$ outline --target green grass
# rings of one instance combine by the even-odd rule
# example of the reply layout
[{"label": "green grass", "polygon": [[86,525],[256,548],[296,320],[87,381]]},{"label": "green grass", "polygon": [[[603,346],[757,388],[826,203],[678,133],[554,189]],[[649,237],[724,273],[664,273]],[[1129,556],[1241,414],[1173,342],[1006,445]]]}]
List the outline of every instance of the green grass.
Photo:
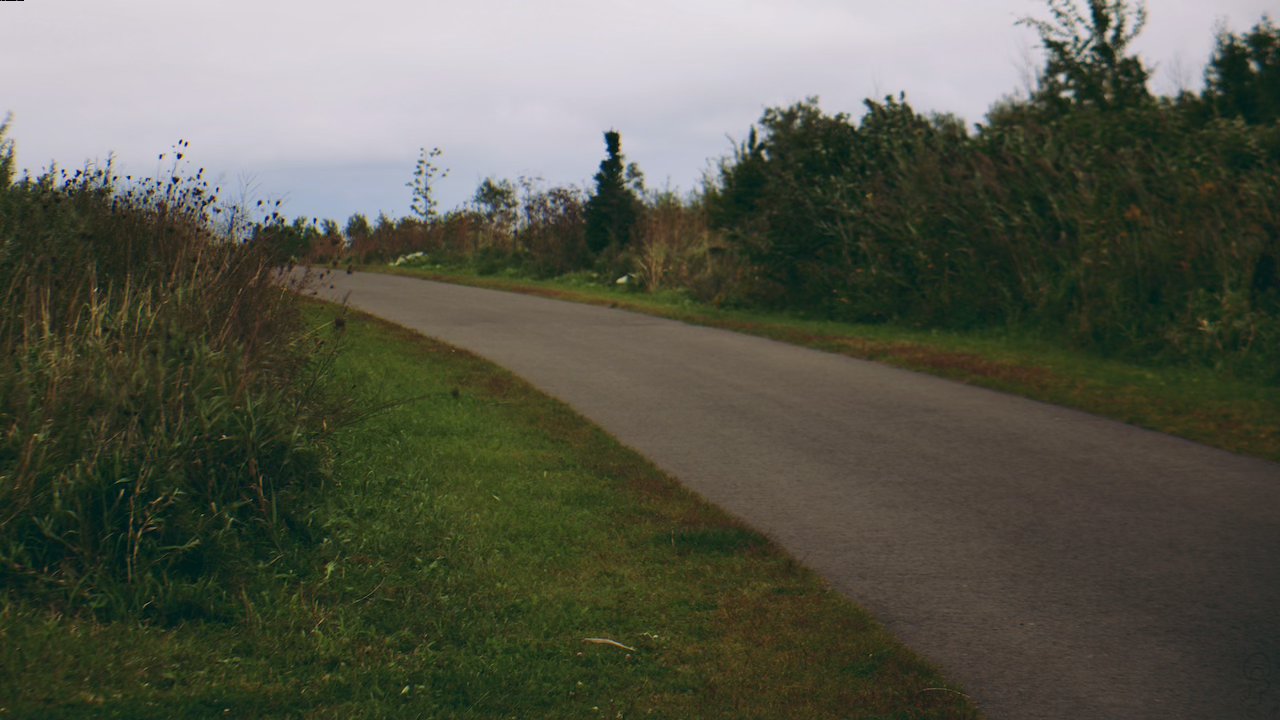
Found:
[{"label": "green grass", "polygon": [[[965,698],[858,609],[761,537],[700,500],[570,411],[502,371],[461,352],[359,315],[350,315],[332,382],[359,409],[384,408],[342,428],[336,435],[334,479],[314,509],[311,543],[283,548],[246,580],[240,617],[162,627],[60,615],[0,593],[0,717],[27,718],[454,718],[970,718],[977,714]],[[336,310],[316,305],[310,322],[327,323]],[[633,649],[585,641],[605,637]]]},{"label": "green grass", "polygon": [[885,325],[857,325],[810,319],[793,315],[711,307],[672,291],[650,294],[609,287],[585,274],[552,280],[534,280],[513,275],[481,275],[455,267],[402,267],[368,266],[364,270],[399,274],[616,307],[702,325],[725,328],[946,377],[1100,415],[1243,454],[1280,461],[1280,387],[1236,379],[1210,369],[1134,364],[1071,349],[1049,339],[1011,332],[979,332],[933,331]]}]

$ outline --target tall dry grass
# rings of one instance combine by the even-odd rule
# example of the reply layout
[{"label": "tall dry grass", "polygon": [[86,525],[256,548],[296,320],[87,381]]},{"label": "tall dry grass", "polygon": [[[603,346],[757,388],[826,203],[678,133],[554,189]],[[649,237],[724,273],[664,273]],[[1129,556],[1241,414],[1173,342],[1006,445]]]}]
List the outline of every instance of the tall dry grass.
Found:
[{"label": "tall dry grass", "polygon": [[301,522],[305,495],[325,478],[323,427],[331,407],[316,387],[323,363],[316,360],[316,341],[304,334],[295,298],[278,279],[268,252],[221,237],[213,230],[223,209],[201,172],[184,176],[176,171],[166,180],[118,178],[111,167],[45,174],[0,187],[0,432],[0,584],[50,602],[112,614],[142,614],[167,618],[222,612],[229,606],[236,564],[260,560],[280,535]]},{"label": "tall dry grass", "polygon": [[688,202],[672,193],[656,193],[645,200],[635,232],[635,248],[632,254],[634,273],[642,287],[651,292],[667,289],[686,291],[697,300],[717,305],[734,302],[743,284],[744,267],[719,232],[710,227],[705,207],[696,202]]}]

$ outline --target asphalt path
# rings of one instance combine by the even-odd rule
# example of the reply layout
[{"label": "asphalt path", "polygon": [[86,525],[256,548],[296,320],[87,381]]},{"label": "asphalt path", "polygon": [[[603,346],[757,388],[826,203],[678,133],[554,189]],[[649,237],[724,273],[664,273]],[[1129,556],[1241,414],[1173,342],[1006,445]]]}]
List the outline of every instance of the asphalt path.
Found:
[{"label": "asphalt path", "polygon": [[1280,718],[1280,466],[1061,408],[833,354],[616,310],[398,277],[357,273],[329,275],[318,285],[322,294],[485,357],[565,402],[697,492],[764,533],[876,616],[902,641],[940,666],[993,719]]}]

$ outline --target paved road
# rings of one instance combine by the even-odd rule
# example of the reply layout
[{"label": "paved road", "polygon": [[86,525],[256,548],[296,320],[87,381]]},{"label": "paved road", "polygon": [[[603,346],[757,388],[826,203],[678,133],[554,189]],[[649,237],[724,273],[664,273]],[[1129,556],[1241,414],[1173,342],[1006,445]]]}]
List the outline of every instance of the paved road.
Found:
[{"label": "paved road", "polygon": [[878,617],[891,631],[966,687],[993,720],[1045,718],[1280,718],[1280,465],[1249,459],[1088,415],[870,363],[751,337],[613,310],[390,276],[340,274],[324,280],[323,289],[352,305],[489,358],[571,405],[702,495],[764,532]]}]

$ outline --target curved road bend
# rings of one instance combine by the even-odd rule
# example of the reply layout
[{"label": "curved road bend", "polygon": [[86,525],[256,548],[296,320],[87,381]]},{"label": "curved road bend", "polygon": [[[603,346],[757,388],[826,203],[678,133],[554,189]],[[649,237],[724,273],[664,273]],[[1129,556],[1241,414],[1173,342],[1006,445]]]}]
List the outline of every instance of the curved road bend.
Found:
[{"label": "curved road bend", "polygon": [[965,686],[992,719],[1280,718],[1280,467],[1070,410],[832,354],[610,309],[384,275],[334,274],[321,284],[328,296],[486,357],[562,400],[707,498],[764,532],[879,618],[892,632]]}]

